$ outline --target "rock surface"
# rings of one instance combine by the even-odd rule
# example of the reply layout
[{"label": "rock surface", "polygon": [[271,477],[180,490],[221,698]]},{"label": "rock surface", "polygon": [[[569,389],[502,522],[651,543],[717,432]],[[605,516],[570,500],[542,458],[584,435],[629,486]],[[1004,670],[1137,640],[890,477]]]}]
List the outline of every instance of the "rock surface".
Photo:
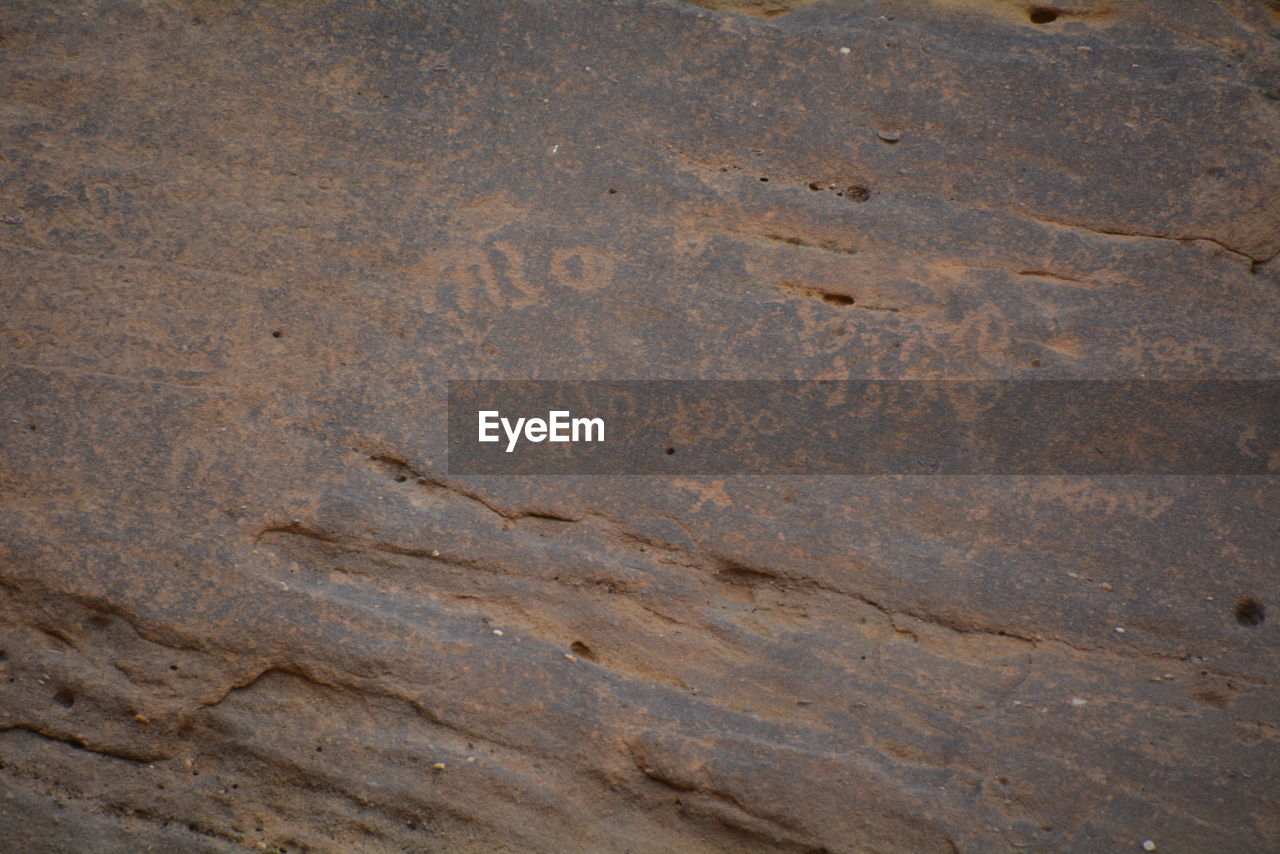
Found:
[{"label": "rock surface", "polygon": [[1280,15],[1273,3],[1095,1],[1056,5],[870,0],[800,4],[652,2],[32,3],[0,6],[0,848],[16,851],[901,852],[1097,851],[1254,852],[1280,849],[1280,618],[1280,491],[1274,477],[449,478],[444,462],[444,383],[451,378],[1280,378]]}]

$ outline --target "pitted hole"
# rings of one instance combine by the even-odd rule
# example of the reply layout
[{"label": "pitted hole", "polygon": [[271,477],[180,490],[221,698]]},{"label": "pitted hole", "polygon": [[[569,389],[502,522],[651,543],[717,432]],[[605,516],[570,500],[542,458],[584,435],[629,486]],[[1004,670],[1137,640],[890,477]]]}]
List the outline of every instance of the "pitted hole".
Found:
[{"label": "pitted hole", "polygon": [[668,455],[673,455],[676,453],[676,449],[668,445],[665,449],[665,453]]},{"label": "pitted hole", "polygon": [[862,203],[870,199],[871,194],[868,188],[858,185],[851,185],[842,191],[843,196],[850,201],[856,203]]},{"label": "pitted hole", "polygon": [[819,191],[822,189],[820,185],[814,182],[810,182],[807,186],[812,191]]},{"label": "pitted hole", "polygon": [[759,179],[760,182],[768,182],[770,178],[762,176]]},{"label": "pitted hole", "polygon": [[588,645],[581,641],[574,641],[570,647],[570,651],[575,655],[579,657],[594,661],[595,657],[594,653]]},{"label": "pitted hole", "polygon": [[1059,14],[1057,10],[1047,7],[1035,7],[1030,10],[1029,15],[1030,22],[1034,24],[1041,25],[1051,23],[1058,19]]},{"label": "pitted hole", "polygon": [[608,194],[615,194],[618,192],[616,188],[611,187],[607,189]]},{"label": "pitted hole", "polygon": [[829,304],[841,306],[849,306],[853,305],[855,301],[853,297],[844,294],[828,293],[823,293],[821,297],[823,301]]},{"label": "pitted hole", "polygon": [[400,474],[402,475],[395,477],[395,482],[400,483],[405,483],[408,479],[407,475]]},{"label": "pitted hole", "polygon": [[8,657],[7,649],[0,649],[0,663],[7,661]]},{"label": "pitted hole", "polygon": [[172,671],[177,671],[179,667],[175,664],[170,664],[169,666],[169,670]]},{"label": "pitted hole", "polygon": [[1253,596],[1246,596],[1239,599],[1236,603],[1234,609],[1235,618],[1239,624],[1250,627],[1260,626],[1266,619],[1266,609],[1262,602]]},{"label": "pitted hole", "polygon": [[68,688],[64,686],[56,690],[52,698],[63,708],[71,708],[75,703],[76,699],[74,693]]},{"label": "pitted hole", "polygon": [[282,337],[282,331],[278,329],[271,331],[272,337],[277,339]]}]

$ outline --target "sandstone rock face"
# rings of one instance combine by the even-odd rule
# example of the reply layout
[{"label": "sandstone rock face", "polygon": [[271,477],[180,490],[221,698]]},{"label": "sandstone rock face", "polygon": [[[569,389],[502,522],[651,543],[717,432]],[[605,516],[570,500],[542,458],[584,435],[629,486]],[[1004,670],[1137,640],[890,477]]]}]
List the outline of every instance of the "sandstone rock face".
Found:
[{"label": "sandstone rock face", "polygon": [[464,378],[1280,378],[1280,15],[1273,3],[1098,1],[1046,6],[949,0],[740,4],[536,2],[261,4],[4,3],[0,25],[0,849],[15,851],[544,852],[1114,852],[1256,852],[1280,849],[1279,492],[1275,477],[449,477],[444,459],[445,381]]}]

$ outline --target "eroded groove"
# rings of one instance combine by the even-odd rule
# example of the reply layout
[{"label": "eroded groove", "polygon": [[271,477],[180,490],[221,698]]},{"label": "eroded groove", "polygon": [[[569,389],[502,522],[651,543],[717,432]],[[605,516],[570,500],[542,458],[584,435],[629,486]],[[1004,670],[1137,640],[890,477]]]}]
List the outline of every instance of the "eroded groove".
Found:
[{"label": "eroded groove", "polygon": [[376,465],[396,483],[411,482],[419,486],[463,497],[479,504],[494,514],[508,521],[516,521],[527,518],[564,522],[580,522],[581,518],[569,516],[541,508],[531,508],[519,510],[507,510],[485,498],[475,491],[447,481],[441,477],[421,472],[400,455],[384,451],[368,454],[368,460]]},{"label": "eroded groove", "polygon": [[1075,284],[1089,284],[1079,279],[1056,273],[1043,269],[1024,269],[1017,272],[1018,275],[1049,279],[1059,281]]},{"label": "eroded groove", "polygon": [[170,758],[163,754],[150,754],[133,750],[91,744],[81,737],[57,734],[29,723],[17,723],[0,727],[0,732],[23,731],[31,733],[41,738],[79,750],[135,764],[148,764]]},{"label": "eroded groove", "polygon": [[842,245],[835,241],[824,239],[811,239],[798,236],[771,232],[760,235],[764,240],[804,249],[847,255],[857,255],[857,249]]},{"label": "eroded groove", "polygon": [[857,299],[852,295],[820,287],[800,285],[790,281],[779,282],[779,287],[787,293],[820,300],[831,305],[843,307],[853,306]]},{"label": "eroded groove", "polygon": [[1054,219],[1019,211],[1017,215],[1036,222],[1054,227],[1077,230],[1108,237],[1147,239],[1181,243],[1201,241],[1214,245],[1223,252],[1231,255],[1250,265],[1254,263],[1264,263],[1277,255],[1256,256],[1227,245],[1214,238],[1197,235],[1180,235],[1158,234],[1133,230],[1099,228],[1075,222]]},{"label": "eroded groove", "polygon": [[[809,589],[852,599],[881,612],[898,633],[915,636],[911,629],[902,627],[894,618],[904,617],[959,634],[977,634],[1020,644],[1059,644],[1078,653],[1111,656],[1132,661],[1163,660],[1186,664],[1191,655],[1144,650],[1126,651],[1114,648],[1084,645],[1062,637],[1045,637],[1015,630],[1007,626],[993,627],[966,620],[904,608],[893,608],[861,592],[844,589],[808,576],[798,576],[751,564],[724,555],[683,551],[687,559],[675,563],[705,572],[709,578],[745,587],[766,582],[781,589]],[[257,538],[274,532],[306,537],[326,544],[356,551],[363,549],[417,559],[427,559],[456,567],[494,571],[483,563],[453,554],[446,559],[437,550],[345,538],[331,533],[290,524],[266,529]],[[628,533],[615,522],[601,517],[605,526],[599,529],[617,543],[636,550],[636,558],[648,563],[658,563],[656,556],[638,547],[647,540]],[[1273,683],[1231,671],[1203,668],[1217,676],[1236,679],[1258,687],[1273,687]],[[504,520],[520,519],[537,513],[507,514],[494,510]],[[613,583],[601,582],[612,589]]]}]

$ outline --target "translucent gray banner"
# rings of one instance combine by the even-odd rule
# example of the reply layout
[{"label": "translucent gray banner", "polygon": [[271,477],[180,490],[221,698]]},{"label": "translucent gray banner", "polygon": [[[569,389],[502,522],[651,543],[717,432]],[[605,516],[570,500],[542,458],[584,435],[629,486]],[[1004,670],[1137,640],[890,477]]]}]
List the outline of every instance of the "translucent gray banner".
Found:
[{"label": "translucent gray banner", "polygon": [[449,474],[844,474],[848,475],[1071,474],[1108,475],[1141,474],[1272,474],[1280,470],[1280,385],[1275,381],[746,381],[666,380],[658,381],[451,381],[449,385]]}]

